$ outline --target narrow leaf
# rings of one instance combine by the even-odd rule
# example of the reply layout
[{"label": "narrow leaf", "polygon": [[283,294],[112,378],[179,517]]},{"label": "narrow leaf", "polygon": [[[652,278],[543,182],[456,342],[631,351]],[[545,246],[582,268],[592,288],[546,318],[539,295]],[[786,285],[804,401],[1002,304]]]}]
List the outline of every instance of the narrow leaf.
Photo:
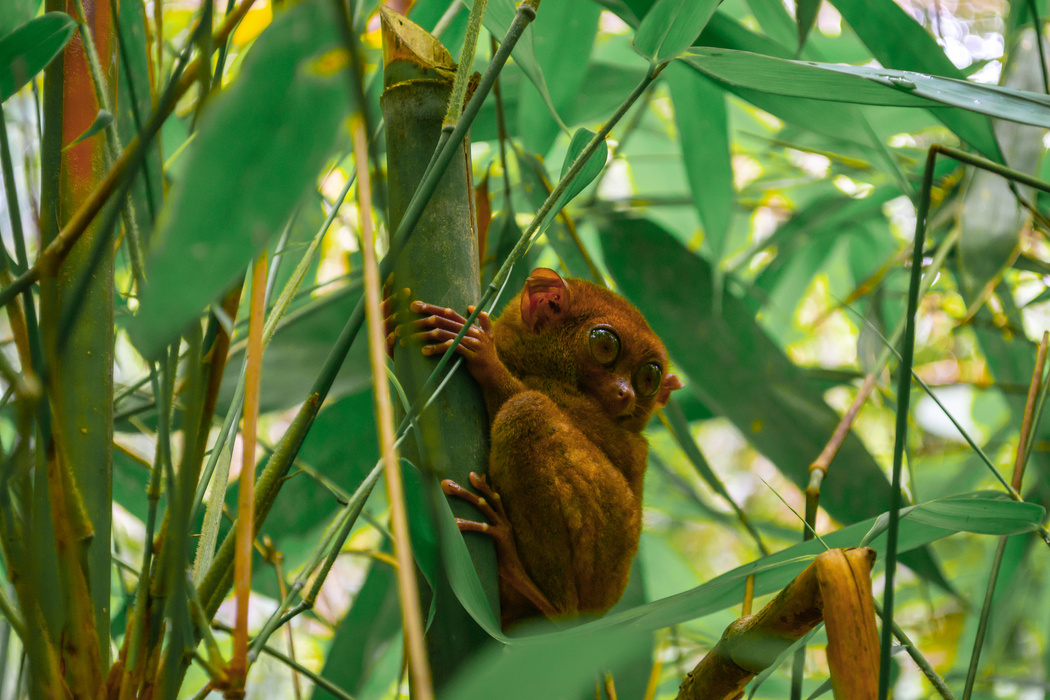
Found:
[{"label": "narrow leaf", "polygon": [[716,260],[721,259],[734,205],[733,173],[730,152],[728,118],[724,91],[707,78],[684,65],[676,64],[668,69],[668,80],[674,105],[675,119],[689,186],[701,220],[704,226],[705,244]]},{"label": "narrow leaf", "polygon": [[798,0],[796,8],[796,12],[798,27],[798,50],[801,52],[806,42],[808,35],[815,23],[820,5],[822,0]]},{"label": "narrow leaf", "polygon": [[[608,148],[607,143],[603,142],[588,159],[573,181],[560,197],[550,212],[549,217],[554,216],[594,180],[604,167],[608,157]],[[584,150],[596,133],[585,128],[580,128],[574,133],[564,160],[561,171],[561,177],[564,178],[574,163]]]},{"label": "narrow leaf", "polygon": [[100,109],[95,119],[89,127],[77,138],[61,150],[66,151],[74,146],[102,131],[113,122],[113,115],[107,111]]},{"label": "narrow leaf", "polygon": [[75,31],[76,23],[69,15],[61,12],[49,12],[40,17],[32,19],[0,38],[0,102],[17,92],[50,63],[65,46]]},{"label": "narrow leaf", "polygon": [[673,59],[690,46],[700,34],[719,4],[718,0],[660,0],[647,12],[636,33],[634,41],[634,49],[655,64],[661,64]]},{"label": "narrow leaf", "polygon": [[[928,502],[901,510],[901,518],[930,527],[941,528],[948,531],[996,535],[1012,535],[1036,530],[1045,516],[1045,508],[1035,503],[1013,501],[996,492],[980,492],[972,494],[965,494]],[[871,530],[864,538],[865,543],[872,542],[888,528],[888,513],[877,518]]]},{"label": "narrow leaf", "polygon": [[[560,121],[555,103],[552,97],[539,62],[532,31],[526,30],[514,48],[513,54],[515,63],[519,66],[536,88],[555,121]],[[483,20],[483,24],[493,36],[501,37],[505,36],[514,18],[516,11],[516,3],[512,0],[489,0]],[[463,0],[465,6],[473,7],[473,0]]]}]

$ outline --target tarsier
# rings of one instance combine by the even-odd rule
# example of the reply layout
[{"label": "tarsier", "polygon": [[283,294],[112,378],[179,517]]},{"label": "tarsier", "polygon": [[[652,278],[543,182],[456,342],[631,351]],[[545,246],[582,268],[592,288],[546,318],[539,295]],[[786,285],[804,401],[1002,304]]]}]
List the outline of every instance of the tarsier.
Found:
[{"label": "tarsier", "polygon": [[[604,613],[618,601],[626,587],[640,535],[642,489],[648,446],[641,433],[655,409],[666,404],[672,391],[684,385],[669,371],[665,347],[633,305],[606,289],[579,279],[564,280],[553,270],[537,268],[497,320],[482,312],[456,348],[483,392],[491,424],[491,451],[487,478],[471,473],[470,481],[481,497],[448,480],[441,483],[446,493],[472,502],[489,519],[487,523],[456,519],[461,530],[486,533],[496,542],[503,627],[541,614],[551,618]],[[398,328],[388,339],[389,344],[404,334],[421,343],[424,355],[443,354],[466,321],[453,310],[414,300],[410,310],[424,316]]]}]

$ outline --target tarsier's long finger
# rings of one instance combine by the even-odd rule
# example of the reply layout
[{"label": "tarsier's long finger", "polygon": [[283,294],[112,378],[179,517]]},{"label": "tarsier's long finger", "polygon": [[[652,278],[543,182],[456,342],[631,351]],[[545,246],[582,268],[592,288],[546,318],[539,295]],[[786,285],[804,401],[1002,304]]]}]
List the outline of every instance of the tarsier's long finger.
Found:
[{"label": "tarsier's long finger", "polygon": [[413,301],[410,307],[412,311],[418,313],[438,316],[452,320],[457,321],[462,325],[464,324],[466,319],[452,309],[434,305],[420,301]]},{"label": "tarsier's long finger", "polygon": [[395,293],[392,293],[389,284],[383,288],[383,298],[381,304],[381,311],[385,319],[394,318],[399,303],[407,302],[410,297],[411,293],[410,289],[406,287]]},{"label": "tarsier's long finger", "polygon": [[497,492],[489,485],[486,475],[481,475],[475,472],[470,472],[468,477],[472,487],[481,493],[493,502],[501,505],[501,498]]},{"label": "tarsier's long finger", "polygon": [[[409,340],[422,346],[423,355],[435,355],[445,353],[451,346],[458,333],[439,329],[409,335]],[[480,346],[480,340],[467,334],[456,347],[456,351],[467,359],[473,359]]]},{"label": "tarsier's long finger", "polygon": [[[442,345],[446,345],[457,337],[458,331],[454,330],[436,329],[414,333],[408,336],[412,340],[425,345],[433,344]],[[469,332],[463,336],[460,347],[475,348],[480,344],[480,340],[472,333]]]},{"label": "tarsier's long finger", "polygon": [[457,525],[461,532],[477,532],[491,535],[492,527],[485,523],[467,520],[462,518],[455,518]]},{"label": "tarsier's long finger", "polygon": [[[487,312],[481,311],[476,318],[475,324],[481,328],[484,333],[489,334],[492,332],[492,325],[490,316]],[[475,308],[474,304],[467,307],[469,315],[473,313]]]},{"label": "tarsier's long finger", "polygon": [[[498,524],[501,520],[499,514],[493,510],[486,499],[475,494],[464,488],[454,481],[446,479],[441,482],[442,489],[447,495],[454,496],[466,501],[477,508],[494,524]],[[490,535],[489,528],[483,529],[476,529],[475,527],[474,531],[485,532]]]},{"label": "tarsier's long finger", "polygon": [[424,330],[432,328],[440,328],[457,333],[465,325],[462,322],[434,315],[424,317],[401,324],[415,330]]}]

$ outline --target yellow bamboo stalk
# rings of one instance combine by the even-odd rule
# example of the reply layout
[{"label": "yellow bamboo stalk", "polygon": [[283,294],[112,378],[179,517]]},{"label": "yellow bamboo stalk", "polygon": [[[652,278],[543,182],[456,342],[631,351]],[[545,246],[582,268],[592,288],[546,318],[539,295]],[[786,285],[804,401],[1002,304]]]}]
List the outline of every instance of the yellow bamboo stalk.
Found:
[{"label": "yellow bamboo stalk", "polygon": [[263,327],[265,319],[265,293],[267,273],[267,251],[263,250],[253,264],[252,272],[246,376],[242,432],[243,464],[239,479],[238,512],[234,569],[236,609],[236,623],[234,633],[234,650],[229,667],[230,690],[243,690],[247,668],[248,634],[247,626],[251,579],[251,562],[253,541],[254,515],[255,457],[263,342]]},{"label": "yellow bamboo stalk", "polygon": [[371,222],[372,212],[366,136],[363,121],[356,119],[353,128],[354,152],[357,170],[357,191],[359,207],[367,325],[379,437],[391,510],[394,555],[397,561],[398,586],[413,698],[420,700],[433,700],[432,680],[423,637],[422,616],[409,535],[401,472],[395,446],[393,411],[385,369],[386,353],[384,322],[380,305],[380,281],[374,247],[374,235]]}]

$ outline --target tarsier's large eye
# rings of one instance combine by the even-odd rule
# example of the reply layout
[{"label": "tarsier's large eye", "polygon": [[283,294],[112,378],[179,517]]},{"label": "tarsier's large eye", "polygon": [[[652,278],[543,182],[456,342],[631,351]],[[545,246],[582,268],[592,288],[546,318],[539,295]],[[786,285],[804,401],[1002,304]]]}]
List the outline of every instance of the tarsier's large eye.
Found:
[{"label": "tarsier's large eye", "polygon": [[655,395],[659,389],[662,378],[662,370],[658,364],[654,363],[646,363],[639,367],[635,374],[634,381],[635,390],[640,397],[649,398]]},{"label": "tarsier's large eye", "polygon": [[616,361],[620,353],[620,341],[616,333],[609,329],[605,328],[593,328],[589,334],[589,349],[594,359],[599,363],[603,365],[611,365]]}]

